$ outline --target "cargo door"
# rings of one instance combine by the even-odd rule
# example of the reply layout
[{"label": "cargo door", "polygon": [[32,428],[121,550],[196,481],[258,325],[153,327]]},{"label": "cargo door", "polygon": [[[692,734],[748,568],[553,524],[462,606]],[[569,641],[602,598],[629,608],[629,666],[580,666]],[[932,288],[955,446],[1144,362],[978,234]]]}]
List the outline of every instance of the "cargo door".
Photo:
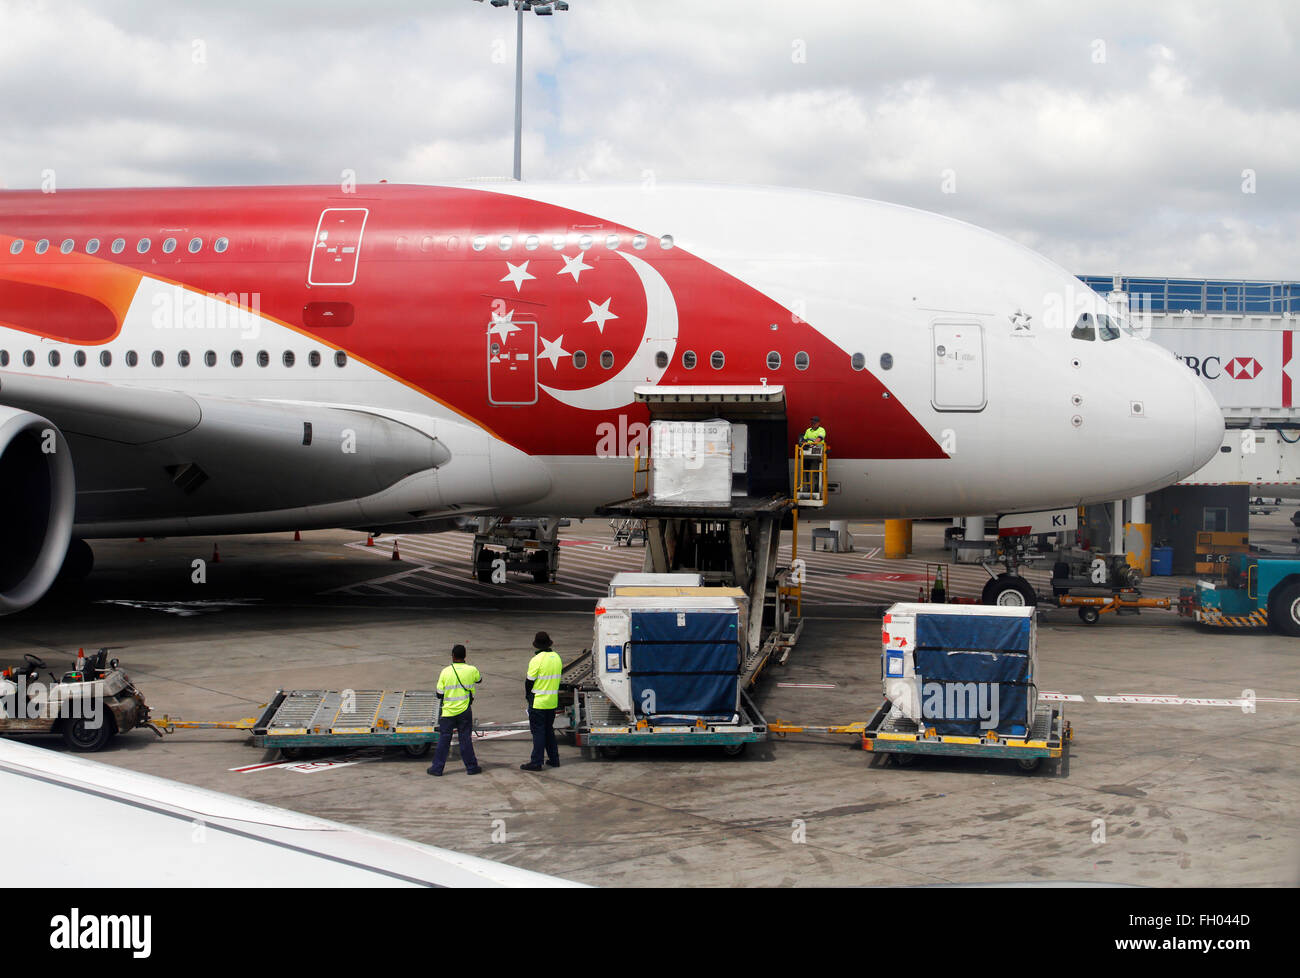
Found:
[{"label": "cargo door", "polygon": [[308,283],[312,285],[351,285],[355,283],[361,245],[368,214],[368,208],[329,208],[320,213],[308,273]]},{"label": "cargo door", "polygon": [[739,617],[735,609],[676,611],[632,611],[631,616],[631,666],[629,673],[633,703],[637,715],[732,716],[738,707],[739,641]]},{"label": "cargo door", "polygon": [[488,401],[497,405],[528,405],[538,403],[537,366],[537,345],[538,327],[536,322],[523,321],[493,322],[488,328],[487,347],[488,369]]},{"label": "cargo door", "polygon": [[980,411],[986,405],[983,327],[978,322],[937,321],[932,324],[933,393],[932,404],[937,411]]}]

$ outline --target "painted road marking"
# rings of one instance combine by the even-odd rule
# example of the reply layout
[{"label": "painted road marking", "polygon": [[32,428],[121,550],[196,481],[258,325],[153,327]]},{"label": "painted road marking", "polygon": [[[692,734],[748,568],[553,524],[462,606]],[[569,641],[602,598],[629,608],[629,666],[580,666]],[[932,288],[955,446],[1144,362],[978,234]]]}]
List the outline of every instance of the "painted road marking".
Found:
[{"label": "painted road marking", "polygon": [[836,684],[810,683],[777,682],[777,687],[796,688],[832,689],[837,688]]},{"label": "painted road marking", "polygon": [[1234,706],[1239,707],[1253,701],[1238,699],[1202,698],[1161,695],[1161,696],[1126,694],[1117,696],[1094,696],[1095,701],[1103,703],[1121,703],[1155,705]]},{"label": "painted road marking", "polygon": [[1054,692],[1046,692],[1040,691],[1037,698],[1052,701],[1077,702],[1085,702],[1084,696],[1077,694],[1070,694]]}]

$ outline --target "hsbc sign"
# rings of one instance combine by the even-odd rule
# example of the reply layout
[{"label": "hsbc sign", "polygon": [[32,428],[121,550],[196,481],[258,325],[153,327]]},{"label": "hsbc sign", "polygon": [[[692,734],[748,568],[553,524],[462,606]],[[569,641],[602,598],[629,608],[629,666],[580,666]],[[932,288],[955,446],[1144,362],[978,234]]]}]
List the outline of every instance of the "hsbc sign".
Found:
[{"label": "hsbc sign", "polygon": [[1196,328],[1165,328],[1156,325],[1150,332],[1151,340],[1171,351],[1205,382],[1222,408],[1260,409],[1300,407],[1300,386],[1293,388],[1293,379],[1300,382],[1300,357],[1293,358],[1293,331],[1280,329]]},{"label": "hsbc sign", "polygon": [[1255,379],[1263,369],[1263,365],[1256,359],[1252,357],[1234,357],[1225,368],[1228,375],[1235,379]]}]

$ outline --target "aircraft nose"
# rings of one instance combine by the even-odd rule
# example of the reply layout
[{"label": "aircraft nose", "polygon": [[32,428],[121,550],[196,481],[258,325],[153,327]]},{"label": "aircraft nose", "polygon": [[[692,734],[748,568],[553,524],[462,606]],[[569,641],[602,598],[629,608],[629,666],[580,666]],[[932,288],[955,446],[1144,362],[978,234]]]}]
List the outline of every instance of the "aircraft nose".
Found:
[{"label": "aircraft nose", "polygon": [[1209,462],[1218,452],[1221,446],[1225,428],[1222,411],[1206,385],[1197,377],[1188,370],[1188,377],[1193,389],[1193,415],[1195,424],[1193,441],[1192,466],[1189,474],[1198,470]]}]

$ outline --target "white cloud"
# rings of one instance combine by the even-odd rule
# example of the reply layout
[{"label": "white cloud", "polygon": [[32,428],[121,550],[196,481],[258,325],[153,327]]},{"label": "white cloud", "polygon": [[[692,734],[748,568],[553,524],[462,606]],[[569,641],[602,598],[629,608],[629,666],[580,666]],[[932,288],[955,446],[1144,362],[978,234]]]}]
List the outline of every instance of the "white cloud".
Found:
[{"label": "white cloud", "polygon": [[[1282,1],[1253,3],[1248,16],[1228,2],[1164,5],[1146,10],[1113,0],[1070,6],[1030,2],[800,3],[574,0],[568,14],[525,18],[525,175],[531,179],[710,180],[791,185],[882,198],[947,213],[1013,236],[1077,271],[1296,278],[1300,262],[1300,51],[1300,8]],[[242,0],[194,8],[152,0],[123,0],[105,5],[0,0],[0,180],[12,187],[37,186],[44,168],[55,168],[61,186],[100,185],[333,182],[349,167],[363,180],[447,181],[510,173],[515,21],[512,12],[465,0],[271,3]],[[1256,173],[1256,193],[1242,193],[1242,171]],[[942,193],[941,178],[954,171],[957,193]]]}]

